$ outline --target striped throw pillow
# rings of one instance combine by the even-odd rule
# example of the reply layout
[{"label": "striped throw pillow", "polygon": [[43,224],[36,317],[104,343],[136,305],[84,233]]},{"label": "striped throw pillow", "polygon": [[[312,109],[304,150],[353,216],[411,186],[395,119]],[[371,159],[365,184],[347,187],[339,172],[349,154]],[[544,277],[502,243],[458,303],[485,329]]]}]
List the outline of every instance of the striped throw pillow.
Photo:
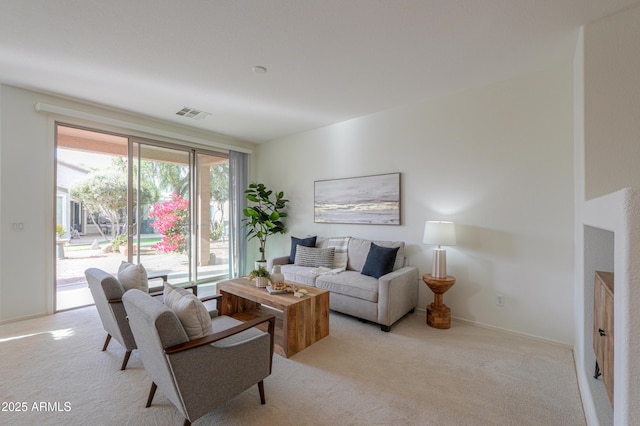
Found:
[{"label": "striped throw pillow", "polygon": [[322,267],[333,268],[335,248],[324,248],[306,247],[301,245],[297,245],[294,265],[298,266],[313,267]]}]

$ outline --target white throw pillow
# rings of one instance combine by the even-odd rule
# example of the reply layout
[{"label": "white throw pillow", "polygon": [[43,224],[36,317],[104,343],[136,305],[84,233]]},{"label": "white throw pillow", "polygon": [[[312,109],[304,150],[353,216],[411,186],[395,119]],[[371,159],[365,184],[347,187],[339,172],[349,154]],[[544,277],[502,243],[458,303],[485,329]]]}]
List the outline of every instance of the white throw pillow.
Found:
[{"label": "white throw pillow", "polygon": [[333,269],[346,269],[348,262],[348,245],[350,237],[335,237],[333,238],[329,238],[326,247],[331,248],[332,246],[335,250],[334,257]]},{"label": "white throw pillow", "polygon": [[192,340],[213,334],[212,324],[210,315],[203,303],[194,295],[186,290],[177,288],[167,283],[164,286],[164,304],[174,312],[180,321],[190,340]]},{"label": "white throw pillow", "polygon": [[148,276],[145,268],[140,264],[133,264],[123,261],[120,266],[118,271],[117,278],[126,290],[133,289],[138,289],[148,294]]}]

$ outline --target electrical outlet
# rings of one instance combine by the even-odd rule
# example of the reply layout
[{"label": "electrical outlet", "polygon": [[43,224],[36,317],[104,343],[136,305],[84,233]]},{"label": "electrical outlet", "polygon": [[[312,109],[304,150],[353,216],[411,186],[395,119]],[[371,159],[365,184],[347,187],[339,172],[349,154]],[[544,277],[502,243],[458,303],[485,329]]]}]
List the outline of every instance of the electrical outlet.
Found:
[{"label": "electrical outlet", "polygon": [[505,304],[505,296],[501,294],[496,294],[496,305],[499,306],[504,306]]}]

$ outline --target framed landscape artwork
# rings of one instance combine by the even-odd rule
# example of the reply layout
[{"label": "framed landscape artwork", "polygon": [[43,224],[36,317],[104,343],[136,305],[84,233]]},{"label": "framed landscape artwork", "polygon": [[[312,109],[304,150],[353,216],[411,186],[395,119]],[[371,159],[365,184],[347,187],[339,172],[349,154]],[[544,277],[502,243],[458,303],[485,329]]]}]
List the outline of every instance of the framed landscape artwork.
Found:
[{"label": "framed landscape artwork", "polygon": [[366,224],[400,225],[400,173],[387,174],[330,180],[314,181],[314,223]]}]

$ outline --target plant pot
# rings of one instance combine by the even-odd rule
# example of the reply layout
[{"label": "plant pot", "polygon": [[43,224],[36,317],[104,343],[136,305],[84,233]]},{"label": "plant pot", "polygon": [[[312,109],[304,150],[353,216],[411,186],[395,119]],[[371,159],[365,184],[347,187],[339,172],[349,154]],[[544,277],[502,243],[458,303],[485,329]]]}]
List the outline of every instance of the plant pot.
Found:
[{"label": "plant pot", "polygon": [[[122,256],[128,257],[128,246],[124,245],[125,246],[120,246],[120,253],[124,255]],[[137,245],[135,244],[132,246],[133,250],[133,254],[135,255],[136,253]]]},{"label": "plant pot", "polygon": [[268,278],[264,277],[256,277],[255,279],[256,287],[263,288],[267,287],[267,286],[269,283],[270,282]]}]

